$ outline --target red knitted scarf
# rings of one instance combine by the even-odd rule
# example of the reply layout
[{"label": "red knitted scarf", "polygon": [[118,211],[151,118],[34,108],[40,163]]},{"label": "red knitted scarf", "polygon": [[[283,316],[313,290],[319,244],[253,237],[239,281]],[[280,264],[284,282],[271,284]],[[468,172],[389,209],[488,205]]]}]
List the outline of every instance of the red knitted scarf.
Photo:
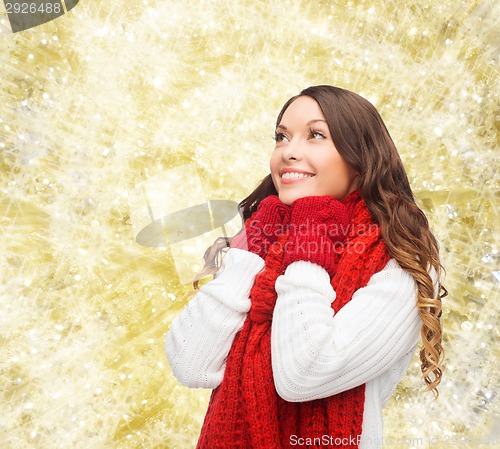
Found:
[{"label": "red knitted scarf", "polygon": [[[341,447],[358,448],[358,438],[361,434],[365,395],[365,384],[324,399],[294,403],[285,401],[276,392],[272,375],[270,338],[272,315],[276,300],[275,281],[284,272],[282,264],[284,244],[287,236],[282,234],[266,256],[264,270],[258,274],[251,292],[251,309],[243,326],[234,339],[227,361],[223,381],[212,393],[208,409],[196,449],[285,449],[296,447],[298,437],[304,438],[302,448],[320,447],[325,448]],[[359,199],[354,209],[349,233],[342,248],[336,273],[330,282],[337,294],[332,306],[336,314],[351,299],[354,292],[366,285],[373,274],[381,270],[387,263],[390,257],[381,236],[379,227],[375,223],[363,200]]]}]

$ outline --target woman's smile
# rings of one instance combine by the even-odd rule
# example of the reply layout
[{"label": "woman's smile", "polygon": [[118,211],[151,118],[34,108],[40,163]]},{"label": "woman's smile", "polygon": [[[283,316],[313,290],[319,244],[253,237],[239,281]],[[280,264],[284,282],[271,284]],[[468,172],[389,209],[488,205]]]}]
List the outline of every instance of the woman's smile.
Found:
[{"label": "woman's smile", "polygon": [[315,176],[315,174],[294,168],[284,168],[280,170],[281,184],[292,184],[306,180]]}]

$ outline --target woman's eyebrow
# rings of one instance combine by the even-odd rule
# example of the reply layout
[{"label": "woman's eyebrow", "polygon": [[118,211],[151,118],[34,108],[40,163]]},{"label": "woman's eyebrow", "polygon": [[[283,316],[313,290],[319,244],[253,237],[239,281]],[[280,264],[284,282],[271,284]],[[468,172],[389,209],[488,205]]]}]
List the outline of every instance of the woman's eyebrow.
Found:
[{"label": "woman's eyebrow", "polygon": [[318,122],[322,122],[327,123],[326,120],[322,119],[312,119],[314,120],[310,120],[306,125],[308,126],[314,123]]},{"label": "woman's eyebrow", "polygon": [[[313,119],[306,123],[306,126],[308,126],[317,122],[322,122],[326,123],[326,120],[322,119]],[[275,128],[278,129],[288,130],[288,129],[285,125],[281,124],[280,124]]]}]

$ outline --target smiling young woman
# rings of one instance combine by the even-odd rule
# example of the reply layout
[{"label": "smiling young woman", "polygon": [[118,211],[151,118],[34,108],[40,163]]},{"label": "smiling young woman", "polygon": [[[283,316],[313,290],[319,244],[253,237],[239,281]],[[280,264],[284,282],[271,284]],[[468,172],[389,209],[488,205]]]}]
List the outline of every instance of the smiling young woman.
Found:
[{"label": "smiling young woman", "polygon": [[382,410],[409,365],[420,337],[423,343],[420,352],[422,374],[427,388],[435,393],[442,376],[441,299],[447,294],[440,281],[441,269],[437,244],[426,218],[416,204],[398,152],[377,110],[366,100],[351,91],[331,86],[312,86],[286,102],[277,118],[275,135],[276,145],[270,160],[270,173],[240,205],[244,227],[234,238],[220,238],[205,252],[205,266],[194,281],[213,273],[215,279],[203,285],[171,327],[166,340],[166,353],[175,376],[186,386],[214,389],[197,446],[201,449],[227,448],[256,449],[291,448],[300,440],[302,447],[380,448],[382,444]]}]

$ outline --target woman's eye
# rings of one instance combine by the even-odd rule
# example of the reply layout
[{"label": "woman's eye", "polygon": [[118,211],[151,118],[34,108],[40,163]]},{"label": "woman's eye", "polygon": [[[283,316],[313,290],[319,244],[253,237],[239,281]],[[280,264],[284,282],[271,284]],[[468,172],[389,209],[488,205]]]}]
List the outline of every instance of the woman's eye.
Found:
[{"label": "woman's eye", "polygon": [[312,130],[311,129],[310,134],[314,139],[323,139],[327,137],[322,133],[322,132],[314,130]]},{"label": "woman's eye", "polygon": [[287,142],[288,140],[288,139],[283,133],[279,133],[277,131],[274,136],[274,140],[277,142],[281,142],[285,140],[285,138]]}]

